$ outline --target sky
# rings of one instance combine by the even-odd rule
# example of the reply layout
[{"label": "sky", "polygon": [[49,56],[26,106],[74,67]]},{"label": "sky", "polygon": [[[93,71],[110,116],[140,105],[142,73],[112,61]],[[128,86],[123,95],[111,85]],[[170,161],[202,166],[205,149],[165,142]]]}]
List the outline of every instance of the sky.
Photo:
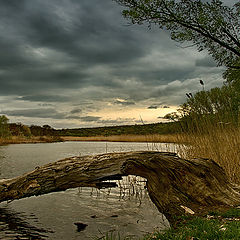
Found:
[{"label": "sky", "polygon": [[155,27],[151,29],[144,25],[131,25],[121,16],[122,7],[112,0],[11,0],[0,0],[0,115],[4,114],[13,122],[20,122],[27,125],[42,125],[47,124],[55,128],[72,128],[136,124],[161,122],[167,113],[175,111],[186,99],[186,93],[195,93],[203,89],[198,80],[203,79],[206,89],[221,86],[224,81],[222,75],[224,68],[218,67],[206,52],[199,53],[195,48],[186,48],[171,40],[168,33]]}]

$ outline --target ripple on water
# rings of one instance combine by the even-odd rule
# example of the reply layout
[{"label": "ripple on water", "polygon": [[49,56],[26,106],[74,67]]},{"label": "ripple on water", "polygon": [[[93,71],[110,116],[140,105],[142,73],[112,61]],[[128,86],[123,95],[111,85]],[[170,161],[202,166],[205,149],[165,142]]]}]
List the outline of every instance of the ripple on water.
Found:
[{"label": "ripple on water", "polygon": [[[64,192],[53,193],[41,196],[14,201],[9,204],[0,203],[0,239],[70,239],[93,239],[97,236],[99,237],[110,231],[119,232],[125,235],[132,235],[141,236],[156,229],[163,229],[169,226],[167,220],[158,211],[149,198],[144,185],[144,179],[134,177],[127,177],[122,181],[117,181],[120,187],[102,190],[98,190],[90,188],[70,189]],[[95,143],[77,142],[69,143],[14,145],[4,146],[0,146],[0,178],[6,178],[13,177],[24,173],[33,169],[36,165],[41,165],[67,157],[82,154],[82,155],[104,153],[106,148],[106,143],[100,142]],[[142,143],[108,143],[108,151],[111,152],[135,150],[148,150],[146,144]],[[82,222],[88,224],[84,231],[78,232],[74,222]]]}]

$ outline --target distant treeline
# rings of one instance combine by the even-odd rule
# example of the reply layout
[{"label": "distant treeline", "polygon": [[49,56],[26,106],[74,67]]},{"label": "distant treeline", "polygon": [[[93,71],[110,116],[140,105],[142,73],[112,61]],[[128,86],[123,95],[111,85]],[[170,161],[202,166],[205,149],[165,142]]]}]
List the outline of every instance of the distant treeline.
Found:
[{"label": "distant treeline", "polygon": [[67,129],[57,130],[58,134],[61,136],[77,136],[81,137],[96,136],[102,136],[123,135],[139,135],[160,134],[170,134],[180,132],[180,124],[177,122],[170,122],[166,123],[158,123],[150,124],[134,125],[112,126],[105,127],[89,128]]},{"label": "distant treeline", "polygon": [[21,136],[29,137],[34,136],[77,136],[81,137],[100,136],[125,135],[138,135],[161,134],[168,134],[175,133],[180,131],[180,124],[177,122],[161,123],[149,124],[135,125],[113,126],[104,127],[86,128],[64,129],[55,129],[48,125],[39,126],[35,125],[28,126],[21,123],[7,123],[8,118],[6,118],[4,130],[4,134],[2,134],[2,137]]},{"label": "distant treeline", "polygon": [[39,126],[35,125],[28,126],[20,123],[9,123],[8,126],[10,133],[10,135],[15,136],[53,136],[58,136],[58,131],[50,126],[48,125]]}]

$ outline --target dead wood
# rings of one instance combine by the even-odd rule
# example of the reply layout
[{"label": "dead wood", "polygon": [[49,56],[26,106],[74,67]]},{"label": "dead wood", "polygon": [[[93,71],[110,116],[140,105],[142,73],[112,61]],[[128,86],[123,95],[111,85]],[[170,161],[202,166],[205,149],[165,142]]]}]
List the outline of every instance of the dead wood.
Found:
[{"label": "dead wood", "polygon": [[110,180],[119,179],[123,176],[130,175],[135,175],[143,177],[147,179],[147,188],[151,199],[161,213],[162,212],[172,223],[174,216],[183,214],[187,212],[191,214],[202,212],[207,209],[236,206],[240,204],[240,194],[236,186],[230,183],[223,169],[213,161],[208,159],[198,159],[188,160],[180,158],[175,153],[170,153],[150,151],[139,152],[111,153],[92,156],[87,156],[73,157],[65,159],[39,167],[32,171],[21,176],[11,179],[4,179],[0,181],[0,202],[45,194],[58,191],[63,191],[70,188],[83,187],[94,187],[98,188],[112,186],[116,184],[103,181]]}]

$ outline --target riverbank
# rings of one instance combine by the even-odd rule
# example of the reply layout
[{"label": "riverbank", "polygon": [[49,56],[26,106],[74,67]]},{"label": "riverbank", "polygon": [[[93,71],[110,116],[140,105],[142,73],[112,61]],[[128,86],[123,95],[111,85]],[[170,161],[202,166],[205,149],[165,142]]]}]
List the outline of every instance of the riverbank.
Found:
[{"label": "riverbank", "polygon": [[115,142],[138,142],[159,143],[183,143],[183,137],[178,134],[154,134],[150,135],[124,135],[102,136],[81,137],[69,136],[34,136],[28,137],[18,136],[14,136],[10,138],[0,138],[0,145],[12,144],[31,143],[49,143],[54,142],[75,141],[94,141]]},{"label": "riverbank", "polygon": [[143,238],[143,240],[163,240],[176,239],[181,240],[190,239],[188,240],[199,239],[203,240],[206,239],[220,239],[224,240],[231,239],[240,239],[240,208],[234,208],[223,212],[209,212],[209,214],[205,216],[200,217],[190,216],[188,217],[184,216],[177,219],[177,225],[165,231],[161,232],[156,232],[148,235]]},{"label": "riverbank", "polygon": [[61,138],[65,141],[97,141],[116,142],[139,142],[158,143],[182,143],[183,138],[182,136],[181,138],[179,134],[154,134],[150,135],[122,135],[102,136],[93,136],[89,137],[61,136]]},{"label": "riverbank", "polygon": [[15,144],[20,144],[37,143],[45,143],[60,142],[64,141],[61,137],[55,136],[34,136],[30,137],[18,136],[13,136],[10,138],[0,138],[0,145]]}]

